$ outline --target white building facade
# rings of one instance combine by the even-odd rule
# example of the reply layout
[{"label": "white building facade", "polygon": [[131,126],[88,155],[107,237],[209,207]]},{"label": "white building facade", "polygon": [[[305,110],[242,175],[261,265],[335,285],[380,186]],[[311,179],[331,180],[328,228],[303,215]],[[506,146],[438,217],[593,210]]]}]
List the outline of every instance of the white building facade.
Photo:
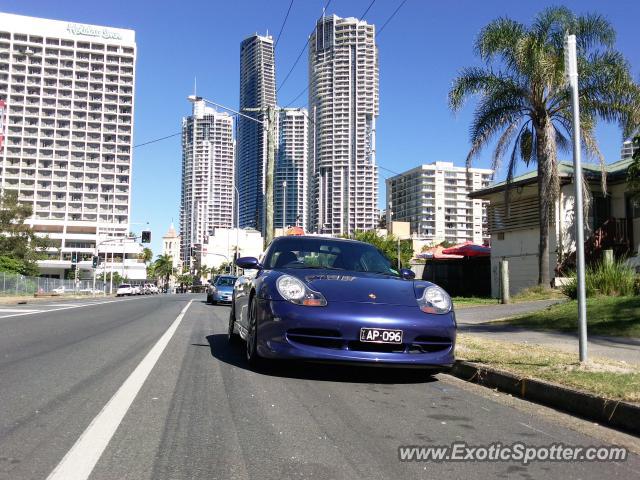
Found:
[{"label": "white building facade", "polygon": [[279,110],[279,134],[278,151],[275,168],[274,199],[274,227],[303,226],[307,224],[308,201],[307,196],[308,185],[307,178],[308,156],[308,114],[306,109],[287,108]]},{"label": "white building facade", "polygon": [[77,254],[80,268],[91,269],[91,260],[101,239],[123,237],[129,232],[136,49],[135,31],[0,13],[0,100],[6,103],[4,118],[5,140],[0,150],[0,190],[17,192],[19,200],[32,204],[33,214],[28,222],[38,234],[49,236],[53,243],[40,267],[42,275],[61,278],[72,268],[72,256]]},{"label": "white building facade", "polygon": [[375,26],[354,18],[341,18],[334,15],[319,19],[309,41],[309,103],[310,126],[309,145],[310,149],[309,176],[310,187],[309,198],[309,217],[308,231],[332,234],[350,233],[356,230],[367,230],[377,228],[378,175],[375,145],[376,119],[379,113],[379,96],[378,51],[375,42]]},{"label": "white building facade", "polygon": [[201,261],[201,265],[205,265],[208,267],[218,268],[224,263],[233,264],[235,258],[245,256],[260,257],[263,252],[263,238],[260,232],[254,229],[248,228],[243,229],[231,228],[216,228],[213,233],[208,239],[208,243],[203,247]]},{"label": "white building facade", "polygon": [[487,187],[492,180],[493,171],[489,169],[470,168],[458,167],[450,162],[435,162],[430,164],[424,164],[386,180],[387,210],[387,224],[391,225],[391,221],[409,222],[411,234],[419,238],[424,238],[434,243],[447,241],[458,244],[469,240],[479,245],[488,242],[487,217],[487,202],[480,199],[472,199],[467,196],[470,192]]},{"label": "white building facade", "polygon": [[192,249],[198,250],[207,242],[207,236],[217,227],[230,228],[233,222],[234,188],[234,167],[235,145],[233,137],[233,117],[226,112],[218,112],[212,108],[206,106],[203,100],[197,97],[194,102],[192,115],[183,119],[182,126],[182,177],[180,223],[181,252],[180,257],[185,264],[189,264]]}]

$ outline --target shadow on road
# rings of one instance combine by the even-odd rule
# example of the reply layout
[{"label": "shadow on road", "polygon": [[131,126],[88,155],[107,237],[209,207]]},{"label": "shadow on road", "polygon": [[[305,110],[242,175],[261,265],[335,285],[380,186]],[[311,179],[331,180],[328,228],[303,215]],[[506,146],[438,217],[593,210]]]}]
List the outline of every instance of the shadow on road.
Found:
[{"label": "shadow on road", "polygon": [[[259,372],[260,374],[277,377],[323,381],[357,383],[397,384],[428,383],[438,380],[422,369],[406,369],[326,364],[295,361],[269,361]],[[226,334],[214,334],[206,337],[208,344],[192,344],[196,346],[209,346],[213,357],[234,367],[251,370],[246,361],[244,353],[244,344],[229,345]]]}]

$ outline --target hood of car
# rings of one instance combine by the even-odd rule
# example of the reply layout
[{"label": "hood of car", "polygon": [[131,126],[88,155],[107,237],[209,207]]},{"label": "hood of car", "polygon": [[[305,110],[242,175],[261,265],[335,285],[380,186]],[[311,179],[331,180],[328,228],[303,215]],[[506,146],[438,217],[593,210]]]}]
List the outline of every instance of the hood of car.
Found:
[{"label": "hood of car", "polygon": [[328,302],[350,302],[410,306],[417,306],[413,282],[394,277],[363,272],[334,271],[320,272],[316,270],[307,270],[303,272],[293,274],[302,279],[313,289],[323,294]]},{"label": "hood of car", "polygon": [[214,284],[214,288],[219,292],[224,293],[232,293],[234,287],[232,286],[227,285],[221,286],[215,286]]}]

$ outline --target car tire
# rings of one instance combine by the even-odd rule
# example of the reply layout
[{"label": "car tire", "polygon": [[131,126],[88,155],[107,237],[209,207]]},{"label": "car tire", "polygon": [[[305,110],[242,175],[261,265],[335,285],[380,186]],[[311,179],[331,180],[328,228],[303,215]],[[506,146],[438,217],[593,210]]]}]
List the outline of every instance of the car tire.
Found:
[{"label": "car tire", "polygon": [[262,366],[263,362],[257,351],[258,336],[257,327],[257,303],[253,298],[250,303],[248,314],[249,326],[246,341],[246,356],[247,362],[252,369],[259,370]]},{"label": "car tire", "polygon": [[232,306],[229,317],[228,328],[228,343],[232,345],[237,345],[239,342],[240,336],[235,330],[235,314],[233,306]]},{"label": "car tire", "polygon": [[211,304],[213,305],[217,305],[218,303],[218,302],[212,299]]}]

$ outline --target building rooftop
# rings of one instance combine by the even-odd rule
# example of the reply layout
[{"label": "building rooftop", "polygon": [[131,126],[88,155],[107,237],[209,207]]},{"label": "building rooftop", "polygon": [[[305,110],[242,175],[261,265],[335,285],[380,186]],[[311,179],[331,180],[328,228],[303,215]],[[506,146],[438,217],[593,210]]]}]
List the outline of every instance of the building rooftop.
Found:
[{"label": "building rooftop", "polygon": [[[625,178],[626,172],[633,160],[617,160],[619,161],[604,165],[604,170],[607,176],[608,180],[615,181]],[[512,179],[511,186],[514,187],[535,183],[537,178],[537,170],[533,170],[517,176]],[[503,190],[507,182],[503,181],[495,183],[486,188],[472,192],[468,195],[473,198],[482,198],[483,196]],[[600,179],[602,171],[600,164],[586,163],[582,165],[584,175],[590,179]],[[569,179],[573,178],[573,162],[561,161],[558,165],[559,177]]]}]

